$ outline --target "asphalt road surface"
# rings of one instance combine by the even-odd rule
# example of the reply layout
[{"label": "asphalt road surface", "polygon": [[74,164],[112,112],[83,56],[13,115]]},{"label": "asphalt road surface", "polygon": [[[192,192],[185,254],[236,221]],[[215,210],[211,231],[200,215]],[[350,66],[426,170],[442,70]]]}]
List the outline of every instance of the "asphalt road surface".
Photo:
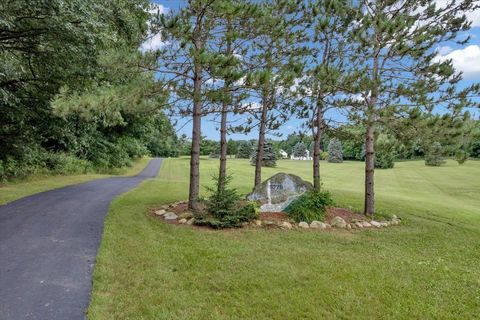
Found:
[{"label": "asphalt road surface", "polygon": [[110,202],[117,196],[135,187],[143,180],[157,176],[162,160],[154,158],[141,173],[134,177],[113,177],[70,186],[37,194],[0,206],[0,320],[40,319],[65,320],[84,319],[90,296],[92,284],[92,273],[103,230],[103,224]]}]

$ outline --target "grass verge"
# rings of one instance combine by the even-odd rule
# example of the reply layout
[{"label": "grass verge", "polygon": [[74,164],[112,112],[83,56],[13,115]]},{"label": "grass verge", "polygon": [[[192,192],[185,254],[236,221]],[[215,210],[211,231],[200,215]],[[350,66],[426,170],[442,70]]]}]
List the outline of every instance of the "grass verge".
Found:
[{"label": "grass verge", "polygon": [[[31,176],[25,179],[20,180],[3,184],[0,184],[0,205],[37,193],[63,187],[69,185],[76,184],[102,178],[112,176],[105,174],[83,174],[81,175],[43,175]],[[127,168],[116,169],[114,173],[118,175],[131,176],[138,174],[146,165],[150,159],[148,158],[140,158],[134,162],[132,166]]]}]

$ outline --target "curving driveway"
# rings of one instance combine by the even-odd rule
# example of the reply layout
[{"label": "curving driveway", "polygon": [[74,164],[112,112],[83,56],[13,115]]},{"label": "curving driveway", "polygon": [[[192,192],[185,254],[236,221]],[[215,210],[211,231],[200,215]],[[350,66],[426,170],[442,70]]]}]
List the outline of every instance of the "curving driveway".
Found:
[{"label": "curving driveway", "polygon": [[0,206],[0,320],[45,319],[51,320],[60,319],[65,320],[84,319],[90,296],[93,268],[103,229],[103,224],[110,202],[117,196],[131,189],[146,179],[156,177],[163,159],[153,159],[139,175],[132,177],[113,177],[70,186],[37,194]]}]

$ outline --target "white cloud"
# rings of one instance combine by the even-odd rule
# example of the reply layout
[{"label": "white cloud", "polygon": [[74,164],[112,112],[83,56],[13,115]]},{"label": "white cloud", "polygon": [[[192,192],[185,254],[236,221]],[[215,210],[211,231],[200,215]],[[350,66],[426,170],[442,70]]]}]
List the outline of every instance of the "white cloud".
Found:
[{"label": "white cloud", "polygon": [[263,107],[262,106],[259,102],[252,101],[254,102],[243,102],[242,104],[243,108],[246,108],[248,110],[259,110]]},{"label": "white cloud", "polygon": [[454,67],[457,71],[463,72],[464,78],[469,79],[480,77],[480,45],[471,45],[461,49],[454,50],[442,55],[439,51],[439,53],[435,60],[440,62],[445,61],[451,59]]},{"label": "white cloud", "polygon": [[[471,26],[472,28],[476,27],[480,27],[480,9],[476,9],[476,10],[470,12],[466,12],[465,14],[468,20],[472,22]],[[435,2],[438,8],[442,8],[446,6],[447,4],[451,2],[451,0],[435,0]]]},{"label": "white cloud", "polygon": [[[141,45],[139,49],[141,52],[154,51],[160,49],[168,43],[163,41],[160,33],[152,34],[150,31],[145,41]],[[163,5],[154,3],[149,9],[148,12],[153,16],[160,14],[164,14],[168,13],[169,9]]]}]

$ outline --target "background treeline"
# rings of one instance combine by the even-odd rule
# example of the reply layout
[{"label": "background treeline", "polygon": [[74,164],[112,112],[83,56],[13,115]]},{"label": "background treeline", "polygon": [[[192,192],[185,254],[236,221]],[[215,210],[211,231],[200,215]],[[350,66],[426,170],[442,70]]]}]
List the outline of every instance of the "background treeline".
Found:
[{"label": "background treeline", "polygon": [[15,1],[2,1],[0,5],[0,139],[0,179],[19,177],[38,172],[75,173],[98,170],[105,171],[117,167],[129,165],[133,158],[148,154],[163,156],[176,155],[176,137],[172,126],[160,109],[161,103],[158,97],[153,74],[138,67],[138,62],[148,59],[138,49],[147,34],[150,2],[140,0],[108,0],[104,1],[84,0],[51,1],[47,0],[19,0]]}]

